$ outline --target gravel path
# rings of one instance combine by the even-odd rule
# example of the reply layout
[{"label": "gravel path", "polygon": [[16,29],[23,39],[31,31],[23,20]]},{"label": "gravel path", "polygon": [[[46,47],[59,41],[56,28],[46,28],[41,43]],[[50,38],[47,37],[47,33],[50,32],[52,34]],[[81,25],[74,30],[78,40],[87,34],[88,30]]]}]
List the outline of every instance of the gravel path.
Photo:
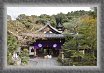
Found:
[{"label": "gravel path", "polygon": [[57,58],[46,59],[42,58],[33,58],[29,60],[29,65],[34,66],[59,66],[59,63],[57,62]]}]

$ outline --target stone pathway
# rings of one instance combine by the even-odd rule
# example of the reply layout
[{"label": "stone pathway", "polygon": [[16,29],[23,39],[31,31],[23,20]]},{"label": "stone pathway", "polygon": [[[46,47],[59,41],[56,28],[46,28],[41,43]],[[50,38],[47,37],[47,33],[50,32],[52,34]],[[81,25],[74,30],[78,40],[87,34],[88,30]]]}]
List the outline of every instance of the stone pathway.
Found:
[{"label": "stone pathway", "polygon": [[40,67],[45,66],[59,66],[59,63],[57,62],[57,58],[46,59],[42,58],[34,58],[29,60],[29,65],[32,66],[42,66]]}]

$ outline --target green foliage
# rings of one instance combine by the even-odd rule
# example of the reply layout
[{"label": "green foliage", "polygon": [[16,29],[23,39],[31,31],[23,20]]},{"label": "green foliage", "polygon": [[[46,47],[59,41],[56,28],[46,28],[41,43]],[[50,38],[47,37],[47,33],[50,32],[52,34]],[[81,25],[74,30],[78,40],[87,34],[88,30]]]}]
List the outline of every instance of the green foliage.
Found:
[{"label": "green foliage", "polygon": [[15,50],[16,52],[18,45],[17,39],[13,36],[12,35],[8,35],[7,38],[8,39],[7,42],[7,48],[8,46],[7,55],[7,62],[10,66],[12,64],[13,66],[14,63],[12,59],[12,57]]},{"label": "green foliage", "polygon": [[[76,16],[75,20],[73,17],[72,21],[70,20],[71,23],[64,23],[65,28],[67,28],[67,32],[68,31],[76,33],[80,33],[78,34],[71,35],[67,33],[64,34],[70,35],[64,39],[66,40],[62,47],[63,49],[65,58],[68,58],[72,60],[74,62],[71,62],[71,65],[84,66],[92,66],[96,65],[96,58],[98,57],[94,56],[98,53],[93,52],[97,50],[97,43],[96,45],[97,41],[97,34],[96,30],[97,32],[96,26],[97,28],[96,23],[97,25],[96,20],[96,16],[94,15],[96,15],[93,11],[92,13],[93,13],[95,14],[89,14],[92,12],[90,10],[90,12],[84,15],[79,17],[78,19]],[[89,49],[91,51],[92,49],[92,53],[88,53],[82,54],[84,53],[80,52],[80,49],[84,49],[82,50]],[[70,61],[66,61],[67,65],[69,62]]]},{"label": "green foliage", "polygon": [[21,51],[20,56],[22,64],[23,65],[24,65],[28,64],[29,58],[29,53],[28,49],[23,49],[23,51]]},{"label": "green foliage", "polygon": [[14,60],[13,62],[12,57],[13,55],[9,52],[7,52],[7,64],[10,65],[14,65]]}]

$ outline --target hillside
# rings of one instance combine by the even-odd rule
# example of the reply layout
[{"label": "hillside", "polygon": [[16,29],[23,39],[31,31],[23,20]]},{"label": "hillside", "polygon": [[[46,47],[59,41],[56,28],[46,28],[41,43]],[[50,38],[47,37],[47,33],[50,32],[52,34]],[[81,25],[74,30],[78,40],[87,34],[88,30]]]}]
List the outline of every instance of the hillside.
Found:
[{"label": "hillside", "polygon": [[[39,16],[34,15],[28,16],[24,14],[20,14],[16,19],[17,20],[12,20],[11,16],[9,14],[7,17],[7,30],[8,34],[7,43],[8,49],[7,53],[8,64],[13,64],[11,60],[13,53],[18,50],[18,46],[19,48],[20,46],[36,40],[36,38],[25,36],[21,35],[24,33],[31,33],[36,34],[35,30],[36,31],[45,25],[46,21],[50,21],[51,25],[56,28],[56,17],[62,19],[62,23],[65,29],[63,33],[64,34],[71,35],[68,33],[75,33],[75,35],[73,36],[69,36],[65,37],[65,41],[63,45],[61,46],[63,51],[64,51],[65,58],[69,58],[69,59],[73,60],[73,62],[72,65],[82,65],[80,66],[87,65],[89,66],[94,65],[95,67],[97,60],[96,61],[97,55],[97,11],[95,7],[94,11],[79,11],[69,12],[66,14],[60,13],[56,15],[51,15],[43,14]],[[29,50],[25,50],[25,52],[23,52],[21,53],[24,58],[25,54],[29,55],[28,54],[28,51]],[[79,51],[81,49],[86,51],[87,48],[88,52],[85,54],[84,54]],[[81,57],[83,61],[84,60],[87,62],[84,62],[84,61],[80,63],[80,61],[79,57]],[[60,55],[58,56],[59,60],[61,59]],[[74,60],[75,57],[77,61],[78,62],[74,61]],[[67,63],[65,59],[65,64]],[[28,62],[28,59],[27,60]]]}]

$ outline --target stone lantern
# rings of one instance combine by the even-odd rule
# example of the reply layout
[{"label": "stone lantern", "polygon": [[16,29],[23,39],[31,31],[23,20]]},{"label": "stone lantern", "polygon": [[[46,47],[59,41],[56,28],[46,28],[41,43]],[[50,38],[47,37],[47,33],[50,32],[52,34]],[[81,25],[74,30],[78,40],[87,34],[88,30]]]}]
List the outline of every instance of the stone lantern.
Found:
[{"label": "stone lantern", "polygon": [[64,52],[62,50],[61,55],[62,61],[64,58]]}]

